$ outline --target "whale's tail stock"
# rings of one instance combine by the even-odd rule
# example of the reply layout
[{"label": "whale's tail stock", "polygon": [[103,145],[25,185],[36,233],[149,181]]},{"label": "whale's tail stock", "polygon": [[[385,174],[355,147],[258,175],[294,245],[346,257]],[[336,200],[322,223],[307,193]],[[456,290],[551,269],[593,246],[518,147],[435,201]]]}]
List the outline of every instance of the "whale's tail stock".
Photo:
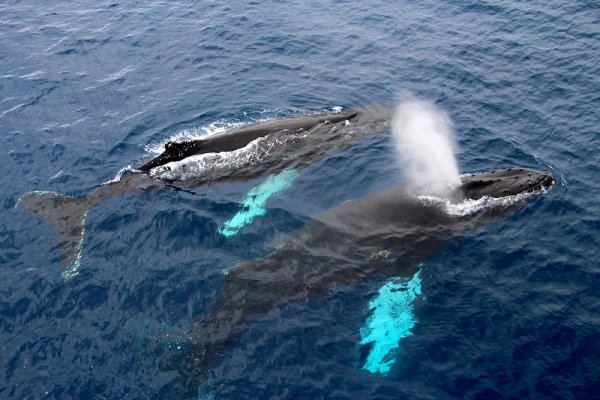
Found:
[{"label": "whale's tail stock", "polygon": [[83,237],[85,228],[85,222],[89,207],[87,199],[79,199],[53,192],[45,192],[35,191],[27,193],[21,197],[16,206],[30,214],[41,218],[54,226],[61,253],[61,259],[66,268],[62,275],[66,280],[78,274],[78,271],[82,248]]},{"label": "whale's tail stock", "polygon": [[34,191],[24,194],[17,203],[16,207],[21,209],[33,216],[39,217],[54,226],[57,239],[61,252],[61,259],[65,267],[62,274],[65,279],[69,279],[77,275],[80,263],[86,218],[89,210],[103,201],[118,195],[131,192],[146,191],[165,185],[145,174],[134,171],[127,174],[120,172],[114,180],[104,183],[81,198],[76,198],[49,191]]}]

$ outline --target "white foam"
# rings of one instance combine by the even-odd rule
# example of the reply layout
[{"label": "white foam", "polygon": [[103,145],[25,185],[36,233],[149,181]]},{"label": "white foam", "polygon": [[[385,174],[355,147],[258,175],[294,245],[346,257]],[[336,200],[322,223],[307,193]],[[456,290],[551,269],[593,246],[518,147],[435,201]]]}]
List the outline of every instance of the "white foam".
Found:
[{"label": "white foam", "polygon": [[450,199],[429,195],[422,195],[418,197],[425,206],[442,206],[445,211],[450,215],[459,216],[465,216],[474,214],[485,209],[504,208],[509,207],[513,205],[527,200],[539,194],[543,193],[548,189],[543,189],[530,192],[525,192],[515,195],[500,197],[495,197],[485,196],[479,199],[467,199],[458,203],[452,203]]},{"label": "white foam", "polygon": [[175,134],[163,141],[149,144],[145,147],[145,151],[151,154],[156,155],[161,154],[164,150],[166,142],[178,142],[192,140],[196,140],[219,134],[227,131],[236,127],[242,126],[255,121],[243,122],[234,122],[222,120],[218,120],[206,125],[195,128],[184,129],[175,133]]},{"label": "white foam", "polygon": [[136,170],[130,165],[132,164],[129,164],[119,170],[114,178],[103,183],[103,185],[113,183],[119,182],[125,173],[133,172]]},{"label": "white foam", "polygon": [[188,157],[183,160],[169,163],[151,169],[149,173],[154,178],[166,180],[175,180],[186,181],[210,174],[211,171],[228,170],[258,165],[270,157],[273,149],[297,137],[296,135],[285,135],[275,138],[261,137],[251,142],[244,147],[233,151],[216,153],[207,153]]},{"label": "white foam", "polygon": [[[145,146],[144,150],[148,153],[155,156],[164,152],[165,144],[171,142],[179,142],[193,140],[197,140],[220,134],[241,126],[268,121],[286,114],[291,116],[306,112],[299,109],[291,108],[278,108],[276,109],[267,109],[255,111],[262,116],[248,120],[243,122],[221,119],[199,127],[188,128],[177,132],[168,138],[157,142],[151,143]],[[343,106],[334,106],[330,109],[335,113],[339,113],[343,111]],[[324,108],[324,111],[329,112],[330,110]],[[247,112],[243,112],[245,117]]]}]

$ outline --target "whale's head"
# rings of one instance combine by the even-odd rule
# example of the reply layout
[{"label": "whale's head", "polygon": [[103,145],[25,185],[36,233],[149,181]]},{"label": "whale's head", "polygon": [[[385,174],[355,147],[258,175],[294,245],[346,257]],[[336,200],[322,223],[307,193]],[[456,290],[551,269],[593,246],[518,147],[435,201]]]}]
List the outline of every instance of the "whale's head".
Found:
[{"label": "whale's head", "polygon": [[497,198],[532,192],[540,191],[551,187],[554,183],[554,179],[548,172],[522,168],[507,168],[509,169],[498,170],[461,177],[462,183],[457,190],[457,195],[463,198],[476,200],[485,196]]}]

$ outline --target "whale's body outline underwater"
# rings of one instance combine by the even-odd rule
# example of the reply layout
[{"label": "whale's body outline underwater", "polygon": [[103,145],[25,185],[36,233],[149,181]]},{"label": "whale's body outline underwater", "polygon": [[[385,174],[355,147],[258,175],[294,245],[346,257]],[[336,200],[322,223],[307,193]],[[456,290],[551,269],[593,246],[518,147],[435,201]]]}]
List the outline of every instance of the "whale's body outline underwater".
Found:
[{"label": "whale's body outline underwater", "polygon": [[124,193],[145,191],[166,186],[178,190],[183,190],[225,182],[247,180],[269,175],[288,169],[299,171],[330,153],[347,147],[359,140],[389,130],[394,105],[371,105],[343,111],[308,113],[243,125],[222,133],[195,140],[166,143],[164,152],[151,160],[112,181],[102,184],[82,198],[76,198],[50,191],[34,191],[24,194],[15,205],[32,215],[37,216],[54,226],[57,239],[61,252],[60,256],[65,269],[62,274],[65,279],[77,276],[80,267],[87,214],[91,208],[110,198]]},{"label": "whale's body outline underwater", "polygon": [[[236,338],[239,328],[251,322],[255,317],[287,304],[328,296],[338,288],[368,281],[403,280],[408,286],[395,285],[395,290],[410,290],[420,292],[419,283],[414,281],[425,259],[435,253],[440,245],[452,237],[458,237],[517,210],[555,183],[550,173],[524,168],[511,168],[460,177],[463,184],[454,190],[449,199],[417,195],[405,186],[393,187],[358,199],[347,201],[315,217],[298,231],[288,236],[286,241],[272,254],[260,259],[247,261],[226,270],[222,287],[210,308],[201,320],[196,322],[188,333],[170,334],[171,341],[176,336],[179,349],[170,349],[161,355],[163,369],[177,371],[179,379],[177,386],[185,396],[194,396],[219,358]],[[472,212],[456,212],[453,208],[458,204],[475,201],[486,206],[473,208]]]},{"label": "whale's body outline underwater", "polygon": [[[461,185],[445,199],[420,198],[405,187],[395,187],[348,202],[316,216],[304,228],[289,236],[287,242],[274,253],[264,258],[245,262],[227,270],[222,290],[210,309],[188,334],[182,334],[185,352],[167,352],[162,355],[164,369],[177,369],[180,386],[186,395],[192,395],[214,361],[236,336],[237,329],[255,316],[288,303],[326,295],[336,288],[367,280],[414,277],[423,261],[450,237],[463,234],[523,206],[534,195],[553,185],[553,179],[548,173],[524,168],[510,168],[461,177]],[[389,106],[373,106],[337,113],[300,116],[242,127],[220,135],[201,140],[166,144],[165,152],[119,180],[102,185],[81,200],[51,192],[30,192],[20,199],[17,206],[54,224],[61,249],[66,278],[76,275],[79,267],[86,216],[89,209],[107,198],[123,193],[142,190],[156,186],[194,187],[225,181],[256,178],[291,168],[299,170],[335,150],[344,148],[357,140],[389,129],[393,108]],[[185,160],[206,155],[226,157],[245,149],[249,152],[265,150],[268,146],[270,158],[255,157],[243,165],[225,162],[222,168],[207,169],[206,175],[187,178]],[[484,199],[501,200],[467,215],[449,213],[448,204]]]}]

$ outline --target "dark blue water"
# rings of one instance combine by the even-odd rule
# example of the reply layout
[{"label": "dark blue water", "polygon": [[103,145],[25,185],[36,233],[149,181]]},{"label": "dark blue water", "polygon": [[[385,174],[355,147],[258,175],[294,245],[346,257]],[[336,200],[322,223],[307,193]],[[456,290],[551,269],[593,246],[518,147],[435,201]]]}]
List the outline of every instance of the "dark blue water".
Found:
[{"label": "dark blue water", "polygon": [[216,123],[226,124],[301,112],[397,101],[407,93],[433,102],[451,116],[458,143],[457,159],[462,173],[518,165],[551,171],[557,183],[553,189],[510,216],[450,241],[424,263],[420,274],[422,295],[414,304],[416,322],[411,335],[402,339],[391,370],[385,375],[362,370],[360,331],[380,282],[347,287],[333,295],[283,307],[251,321],[213,367],[210,389],[214,398],[410,398],[536,398],[587,399],[600,397],[600,250],[600,8],[596,2],[507,1],[503,5],[462,1],[272,2],[93,2],[61,3],[7,1],[0,4],[0,208],[0,398],[177,398],[176,374],[160,369],[158,353],[147,349],[148,338],[185,331],[207,311],[221,287],[224,268],[261,256],[283,234],[300,228],[310,216],[349,199],[380,190],[402,180],[389,131],[315,163],[267,204],[267,213],[229,239],[216,232],[219,225],[239,211],[239,201],[262,180],[200,188],[199,195],[171,190],[116,197],[89,211],[79,276],[65,282],[53,227],[14,208],[19,198],[28,191],[45,189],[80,197],[114,177],[124,165],[137,165],[153,156],[147,149],[174,137]]}]

